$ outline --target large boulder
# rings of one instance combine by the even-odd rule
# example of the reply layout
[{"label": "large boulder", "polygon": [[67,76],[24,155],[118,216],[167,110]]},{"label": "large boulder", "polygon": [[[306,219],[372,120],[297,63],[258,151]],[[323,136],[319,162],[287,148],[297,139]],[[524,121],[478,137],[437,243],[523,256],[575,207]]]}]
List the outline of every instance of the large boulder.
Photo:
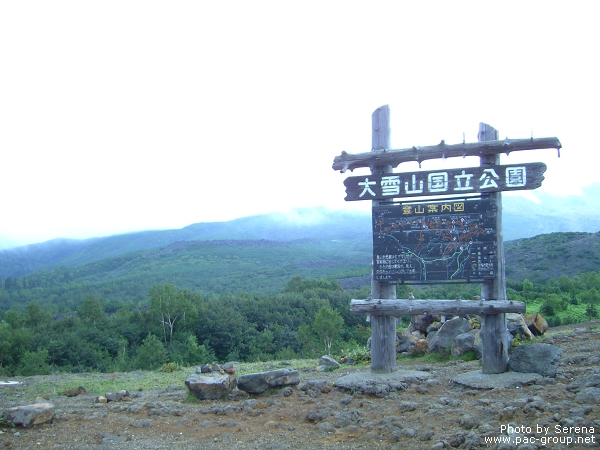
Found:
[{"label": "large boulder", "polygon": [[202,400],[208,399],[215,400],[225,398],[236,386],[236,375],[213,373],[209,375],[192,374],[186,379],[185,384],[193,395]]},{"label": "large boulder", "polygon": [[454,356],[459,357],[469,352],[474,352],[477,359],[482,358],[482,344],[480,334],[481,329],[473,329],[465,333],[461,334],[455,337],[452,343],[451,350],[451,354]]},{"label": "large boulder", "polygon": [[7,410],[2,413],[2,417],[9,423],[16,425],[20,425],[24,427],[29,427],[51,421],[54,418],[55,408],[53,404],[43,402],[30,405],[20,406],[14,407]]},{"label": "large boulder", "polygon": [[529,340],[534,337],[528,327],[522,314],[518,313],[506,313],[506,319],[508,331],[510,332],[513,337],[518,337],[523,340]]},{"label": "large boulder", "polygon": [[544,334],[548,329],[548,325],[547,321],[543,317],[543,316],[538,313],[532,313],[534,314],[529,314],[525,316],[525,322],[528,328],[534,336],[540,336]]},{"label": "large boulder", "polygon": [[509,369],[514,372],[531,373],[537,373],[547,377],[555,377],[559,363],[559,359],[563,352],[561,348],[553,345],[540,343],[541,344],[523,344],[516,347],[511,354],[509,361]]},{"label": "large boulder", "polygon": [[275,388],[290,385],[294,385],[300,383],[299,373],[297,370],[285,369],[281,369],[273,371],[248,374],[240,376],[237,383],[239,389],[252,394],[259,394],[270,388]]},{"label": "large boulder", "polygon": [[456,317],[445,322],[430,340],[428,337],[428,352],[449,353],[453,342],[456,337],[461,334],[466,333],[470,330],[471,325],[469,321],[460,317]]},{"label": "large boulder", "polygon": [[400,354],[403,353],[410,353],[415,346],[419,338],[413,334],[409,334],[405,332],[406,333],[397,333],[396,342],[396,352]]},{"label": "large boulder", "polygon": [[319,362],[319,366],[328,367],[339,368],[342,366],[337,361],[330,356],[329,355],[325,355],[320,358]]},{"label": "large boulder", "polygon": [[421,315],[412,316],[411,321],[409,328],[409,332],[418,331],[422,334],[427,334],[427,329],[431,324],[435,322],[440,321],[440,315],[425,314]]}]

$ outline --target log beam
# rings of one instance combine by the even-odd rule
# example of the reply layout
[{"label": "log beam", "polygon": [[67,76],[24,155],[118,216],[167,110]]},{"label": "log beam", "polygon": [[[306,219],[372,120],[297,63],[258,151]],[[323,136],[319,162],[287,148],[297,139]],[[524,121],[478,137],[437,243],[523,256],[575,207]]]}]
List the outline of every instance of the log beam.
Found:
[{"label": "log beam", "polygon": [[555,137],[548,138],[514,139],[509,139],[447,145],[442,141],[439,145],[424,146],[401,149],[379,149],[364,153],[352,154],[342,152],[340,156],[335,157],[332,169],[345,173],[348,169],[352,171],[356,168],[365,167],[373,168],[377,166],[388,165],[396,168],[400,163],[414,161],[421,162],[425,160],[455,157],[478,156],[484,156],[510,153],[516,151],[543,149],[557,149],[560,155],[561,142]]},{"label": "log beam", "polygon": [[350,313],[356,315],[387,316],[392,316],[432,314],[451,315],[465,315],[469,314],[486,315],[504,313],[524,313],[526,310],[526,303],[508,300],[504,301],[498,300],[491,301],[469,300],[431,300],[427,299],[412,300],[366,299],[368,300],[351,299]]}]

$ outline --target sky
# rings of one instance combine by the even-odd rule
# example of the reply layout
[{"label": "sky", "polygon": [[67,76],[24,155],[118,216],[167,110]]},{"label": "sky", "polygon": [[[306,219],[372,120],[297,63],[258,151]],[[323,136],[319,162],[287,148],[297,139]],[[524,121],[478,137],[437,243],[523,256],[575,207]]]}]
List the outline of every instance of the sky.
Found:
[{"label": "sky", "polygon": [[[559,159],[555,149],[518,152],[502,158],[501,163],[545,162],[548,167],[541,190],[556,195],[580,195],[582,188],[596,182],[597,145],[593,137],[598,126],[600,65],[596,62],[600,38],[595,1],[364,1],[151,1],[38,1],[0,2],[0,249],[58,238],[79,239],[152,229],[180,228],[198,222],[225,221],[240,217],[319,206],[332,210],[370,209],[370,202],[345,202],[344,178],[368,173],[368,168],[342,174],[330,168],[342,150],[358,154],[371,150],[371,113],[386,103],[391,111],[391,145],[394,149],[445,143],[475,142],[480,121],[499,129],[500,138],[558,137],[563,145]],[[421,169],[478,166],[478,159],[425,162]],[[395,171],[418,170],[416,163],[403,163]]]}]

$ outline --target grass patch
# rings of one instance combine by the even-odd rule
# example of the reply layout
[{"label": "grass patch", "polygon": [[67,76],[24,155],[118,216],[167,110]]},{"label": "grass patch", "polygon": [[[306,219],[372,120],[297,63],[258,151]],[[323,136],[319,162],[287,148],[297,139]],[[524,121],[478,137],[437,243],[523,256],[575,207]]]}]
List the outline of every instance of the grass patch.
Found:
[{"label": "grass patch", "polygon": [[[38,397],[49,398],[64,395],[65,390],[84,387],[90,395],[103,395],[125,389],[131,392],[141,389],[165,389],[170,386],[185,387],[185,381],[189,375],[195,373],[196,367],[181,367],[169,366],[168,370],[146,371],[138,371],[123,373],[61,373],[52,375],[24,377],[12,377],[17,381],[22,381],[20,385],[2,387],[7,400],[11,401],[20,400],[32,400]],[[278,361],[234,364],[237,377],[246,374],[276,370],[284,368],[300,370],[317,367],[318,363],[316,359],[306,359],[304,360],[291,360],[289,365],[285,365]],[[186,401],[193,402],[192,397]]]},{"label": "grass patch", "polygon": [[458,356],[453,356],[449,353],[440,353],[438,352],[426,353],[422,355],[415,355],[403,356],[402,359],[415,360],[431,363],[442,363],[446,362],[459,360],[468,361],[473,361],[478,359],[474,351],[472,351],[464,354],[464,355],[457,357]]}]

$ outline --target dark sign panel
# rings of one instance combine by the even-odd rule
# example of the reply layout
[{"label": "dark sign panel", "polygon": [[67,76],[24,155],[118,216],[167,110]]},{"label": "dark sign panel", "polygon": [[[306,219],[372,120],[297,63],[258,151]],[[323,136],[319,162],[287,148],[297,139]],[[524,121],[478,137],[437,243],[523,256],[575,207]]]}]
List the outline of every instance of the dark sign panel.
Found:
[{"label": "dark sign panel", "polygon": [[347,195],[345,201],[368,200],[379,200],[420,196],[459,195],[516,190],[528,190],[540,187],[546,167],[545,163],[530,163],[519,165],[501,165],[490,167],[478,167],[432,171],[422,171],[353,177],[348,178],[344,181]]},{"label": "dark sign panel", "polygon": [[474,197],[442,201],[420,202],[409,202],[387,206],[378,206],[373,208],[373,218],[374,280],[386,283],[407,282],[416,283],[429,283],[455,281],[481,281],[495,277],[497,268],[496,247],[496,205],[491,197]]}]

